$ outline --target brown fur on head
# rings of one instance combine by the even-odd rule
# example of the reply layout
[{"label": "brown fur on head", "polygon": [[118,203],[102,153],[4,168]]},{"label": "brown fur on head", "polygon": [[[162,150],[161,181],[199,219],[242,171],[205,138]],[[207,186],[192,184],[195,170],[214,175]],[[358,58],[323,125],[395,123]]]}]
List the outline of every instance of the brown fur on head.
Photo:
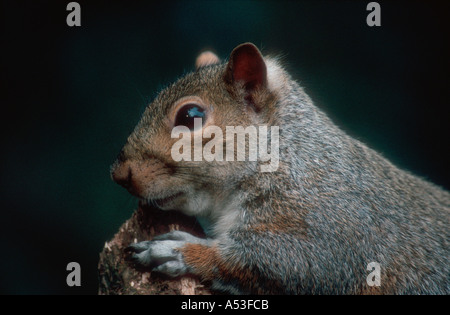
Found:
[{"label": "brown fur on head", "polygon": [[[220,63],[217,56],[204,53],[197,58],[197,67],[196,71],[186,75],[162,91],[146,109],[140,121],[128,139],[117,160],[112,166],[111,173],[114,180],[125,187],[133,194],[144,200],[154,200],[161,209],[178,209],[190,214],[197,215],[211,209],[213,205],[222,202],[233,193],[234,186],[242,177],[256,172],[256,162],[196,161],[185,161],[175,162],[171,155],[171,148],[179,139],[170,137],[177,118],[178,111],[188,104],[193,104],[203,110],[206,116],[202,129],[191,131],[191,138],[202,131],[206,126],[213,125],[221,127],[225,139],[226,126],[245,126],[268,124],[274,115],[277,92],[272,87],[277,83],[270,82],[281,78],[268,78],[267,61],[275,70],[274,61],[265,60],[254,44],[247,43],[234,48],[228,63]],[[276,69],[273,73],[280,73],[280,69]],[[210,140],[204,138],[203,145]]]}]

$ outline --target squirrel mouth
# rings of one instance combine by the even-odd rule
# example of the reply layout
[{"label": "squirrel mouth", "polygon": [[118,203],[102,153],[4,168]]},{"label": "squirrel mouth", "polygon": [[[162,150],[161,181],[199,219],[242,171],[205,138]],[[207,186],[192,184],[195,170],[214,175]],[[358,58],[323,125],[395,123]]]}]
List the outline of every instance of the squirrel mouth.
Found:
[{"label": "squirrel mouth", "polygon": [[176,193],[167,197],[158,199],[153,199],[151,200],[153,204],[154,204],[159,208],[163,208],[163,207],[171,204],[174,200],[178,198],[184,194],[183,192],[180,192]]}]

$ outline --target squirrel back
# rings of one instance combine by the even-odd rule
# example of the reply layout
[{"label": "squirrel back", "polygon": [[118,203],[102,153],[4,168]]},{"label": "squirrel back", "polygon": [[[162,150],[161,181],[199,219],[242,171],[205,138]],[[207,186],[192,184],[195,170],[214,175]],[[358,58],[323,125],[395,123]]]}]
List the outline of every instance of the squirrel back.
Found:
[{"label": "squirrel back", "polygon": [[[236,47],[227,62],[222,62],[212,53],[202,54],[197,61],[197,69],[163,90],[147,109],[112,167],[112,178],[145,202],[152,202],[164,210],[176,209],[197,217],[204,225],[209,237],[207,241],[178,235],[176,240],[182,242],[172,249],[180,255],[172,259],[178,263],[177,272],[157,262],[155,246],[170,246],[173,235],[147,244],[148,248],[134,246],[136,261],[171,275],[180,275],[181,271],[198,274],[206,281],[211,281],[214,288],[232,293],[319,294],[450,294],[448,258],[449,254],[449,231],[450,193],[437,186],[396,167],[381,155],[339,129],[311,100],[300,86],[279,64],[276,58],[263,57],[255,46],[247,43]],[[222,138],[216,133],[200,139],[201,147],[211,146],[210,140],[215,142],[213,153],[225,152],[231,136],[226,134],[227,126],[279,127],[279,139],[273,138],[273,129],[267,131],[269,146],[277,140],[279,154],[275,170],[266,172],[260,170],[268,161],[260,159],[239,161],[236,151],[232,160],[173,160],[173,149],[179,139],[172,136],[174,128],[181,125],[188,128],[190,141],[212,126],[217,126],[223,131]],[[369,286],[367,282],[367,265],[373,261],[381,267],[381,286]],[[201,128],[196,129],[191,118],[202,119]],[[249,139],[245,144],[247,159],[252,149]],[[194,140],[188,143],[194,154],[196,149]]]}]

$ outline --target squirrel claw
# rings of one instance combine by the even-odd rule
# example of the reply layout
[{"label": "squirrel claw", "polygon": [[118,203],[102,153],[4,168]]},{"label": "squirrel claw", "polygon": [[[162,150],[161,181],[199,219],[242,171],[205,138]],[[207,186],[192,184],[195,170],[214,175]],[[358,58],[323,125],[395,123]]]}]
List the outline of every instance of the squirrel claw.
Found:
[{"label": "squirrel claw", "polygon": [[188,242],[184,241],[164,240],[159,240],[155,241],[145,241],[129,245],[125,250],[126,254],[126,259],[131,262],[137,267],[141,267],[150,268],[154,271],[160,272],[172,277],[175,277],[187,272],[187,268],[181,254],[177,249],[182,247]]}]

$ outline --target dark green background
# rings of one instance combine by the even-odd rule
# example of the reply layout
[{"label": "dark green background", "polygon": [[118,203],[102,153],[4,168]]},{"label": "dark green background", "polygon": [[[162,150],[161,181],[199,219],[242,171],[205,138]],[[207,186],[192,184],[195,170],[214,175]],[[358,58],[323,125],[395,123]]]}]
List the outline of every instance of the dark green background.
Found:
[{"label": "dark green background", "polygon": [[[71,28],[66,25],[66,1],[1,1],[1,123],[0,198],[1,204],[0,225],[0,294],[97,293],[97,259],[103,245],[131,214],[137,203],[125,191],[109,179],[109,167],[145,107],[161,87],[192,68],[197,52],[211,47],[224,59],[237,44],[248,41],[254,42],[266,53],[281,54],[289,71],[303,85],[319,107],[325,110],[344,129],[384,154],[397,164],[448,188],[450,184],[448,141],[450,133],[448,108],[449,74],[448,23],[449,5],[431,1],[379,1],[382,9],[382,27],[371,28],[366,25],[366,1],[187,1],[181,2],[121,1],[80,1],[82,12],[82,26]],[[66,265],[71,261],[80,262],[82,269],[82,288],[66,287]]]}]

